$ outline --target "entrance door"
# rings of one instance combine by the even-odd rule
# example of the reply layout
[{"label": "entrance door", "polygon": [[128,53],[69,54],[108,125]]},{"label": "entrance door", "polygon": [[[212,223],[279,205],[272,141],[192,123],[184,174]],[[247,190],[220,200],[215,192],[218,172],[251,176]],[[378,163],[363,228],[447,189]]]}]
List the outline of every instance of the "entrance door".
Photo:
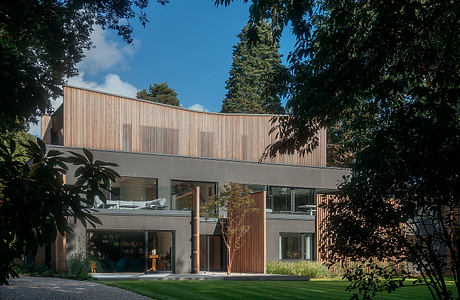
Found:
[{"label": "entrance door", "polygon": [[223,241],[222,236],[214,235],[200,235],[200,270],[205,271],[224,271],[225,259],[225,246]]}]

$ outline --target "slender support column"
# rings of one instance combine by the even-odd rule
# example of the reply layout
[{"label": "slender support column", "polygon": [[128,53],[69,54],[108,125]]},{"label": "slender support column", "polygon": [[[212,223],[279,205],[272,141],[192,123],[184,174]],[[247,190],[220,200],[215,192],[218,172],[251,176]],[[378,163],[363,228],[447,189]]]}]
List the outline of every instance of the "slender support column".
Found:
[{"label": "slender support column", "polygon": [[[67,256],[66,251],[66,234],[62,235],[58,232],[56,236],[55,245],[54,243],[55,251],[55,269],[57,273],[65,273],[66,271],[66,260]],[[62,179],[64,184],[66,183],[66,174],[65,176],[64,174]]]},{"label": "slender support column", "polygon": [[148,232],[146,229],[144,232],[144,241],[145,245],[144,246],[145,260],[144,267],[145,265],[144,273],[146,274],[148,269],[149,257],[148,239]]},{"label": "slender support column", "polygon": [[195,187],[192,193],[192,272],[196,274],[200,273],[200,259],[199,255],[200,245],[199,227],[200,219],[200,187]]},{"label": "slender support column", "polygon": [[55,246],[55,266],[56,272],[61,273],[65,273],[66,269],[66,235],[61,235],[59,232],[56,237]]}]

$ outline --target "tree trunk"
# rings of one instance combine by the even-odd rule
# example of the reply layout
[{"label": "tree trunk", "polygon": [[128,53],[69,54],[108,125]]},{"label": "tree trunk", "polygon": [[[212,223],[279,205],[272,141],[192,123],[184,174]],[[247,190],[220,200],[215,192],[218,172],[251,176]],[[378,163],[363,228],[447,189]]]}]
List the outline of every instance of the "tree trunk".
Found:
[{"label": "tree trunk", "polygon": [[231,250],[227,249],[227,275],[230,275],[231,273],[232,260],[231,258],[230,251]]}]

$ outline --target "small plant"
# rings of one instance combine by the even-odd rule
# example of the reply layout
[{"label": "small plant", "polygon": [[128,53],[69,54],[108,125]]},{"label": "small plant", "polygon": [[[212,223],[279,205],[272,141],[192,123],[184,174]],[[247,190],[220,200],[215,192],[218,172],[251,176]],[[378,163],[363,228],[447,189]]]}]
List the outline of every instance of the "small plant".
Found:
[{"label": "small plant", "polygon": [[38,276],[51,277],[54,275],[54,271],[49,267],[43,264],[29,264],[21,261],[21,262],[16,263],[14,267],[15,272],[19,274],[34,276]]},{"label": "small plant", "polygon": [[259,213],[260,210],[255,206],[254,200],[251,196],[251,190],[246,186],[241,186],[235,183],[231,183],[219,189],[219,193],[210,197],[208,201],[204,204],[202,208],[205,218],[218,218],[223,240],[227,249],[227,275],[231,274],[232,265],[235,254],[243,245],[245,241],[244,237],[251,228],[246,222],[247,218],[251,217],[252,213]]},{"label": "small plant", "polygon": [[81,280],[87,280],[87,279],[91,278],[90,271],[90,266],[91,260],[89,257],[79,254],[77,255],[73,255],[70,260],[69,262],[70,272],[71,275]]}]

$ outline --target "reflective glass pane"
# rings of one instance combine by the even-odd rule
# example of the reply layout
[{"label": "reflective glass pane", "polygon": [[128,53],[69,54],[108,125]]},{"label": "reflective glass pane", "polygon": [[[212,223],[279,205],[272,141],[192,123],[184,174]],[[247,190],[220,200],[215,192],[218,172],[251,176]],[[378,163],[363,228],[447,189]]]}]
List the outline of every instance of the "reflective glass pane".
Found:
[{"label": "reflective glass pane", "polygon": [[310,215],[314,215],[316,212],[316,208],[314,194],[314,189],[304,189],[296,188],[295,191],[295,212],[305,213]]},{"label": "reflective glass pane", "polygon": [[161,205],[155,205],[155,209],[161,206],[162,210],[167,206],[166,199],[158,200],[158,179],[152,178],[122,177],[115,182],[111,184],[112,193],[106,193],[107,202],[104,204],[100,199],[96,201],[96,208],[115,209],[151,209],[153,201],[161,202]]},{"label": "reflective glass pane", "polygon": [[286,187],[270,187],[270,195],[273,205],[272,210],[273,208],[273,212],[282,213],[290,213],[291,211],[291,189]]},{"label": "reflective glass pane", "polygon": [[312,240],[312,235],[308,234],[306,234],[305,237],[305,250],[304,259],[308,260],[312,260],[313,255],[312,248],[313,247]]},{"label": "reflective glass pane", "polygon": [[208,182],[201,182],[185,181],[171,180],[171,197],[173,205],[172,209],[179,210],[192,210],[192,189],[198,186],[200,187],[200,204],[208,200],[210,196],[214,195],[216,192],[216,183]]},{"label": "reflective glass pane", "polygon": [[281,234],[280,237],[280,244],[281,242],[280,249],[281,253],[280,258],[283,259],[301,259],[301,238],[300,240],[301,235],[299,234]]}]

